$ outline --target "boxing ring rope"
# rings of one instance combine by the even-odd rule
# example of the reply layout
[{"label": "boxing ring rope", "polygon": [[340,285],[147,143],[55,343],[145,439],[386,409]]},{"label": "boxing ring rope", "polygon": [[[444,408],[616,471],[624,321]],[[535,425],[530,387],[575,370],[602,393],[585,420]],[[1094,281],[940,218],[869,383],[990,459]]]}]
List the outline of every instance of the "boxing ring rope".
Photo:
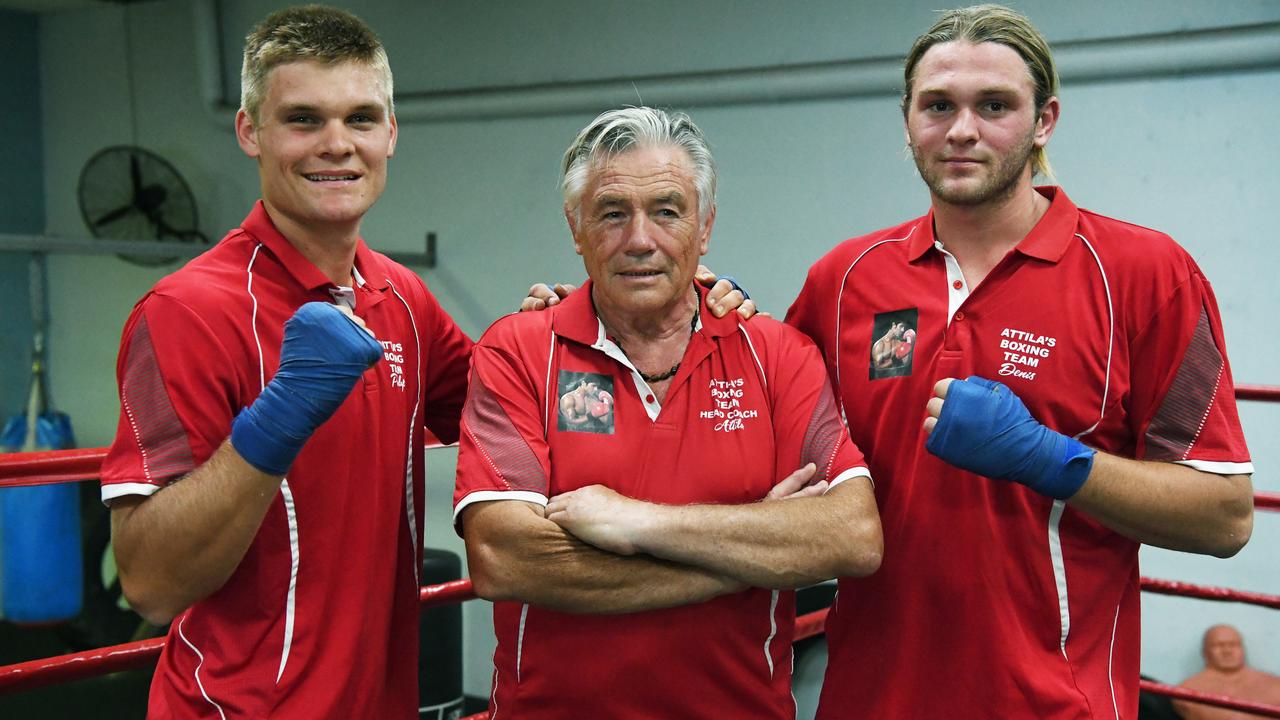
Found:
[{"label": "boxing ring rope", "polygon": [[1237,385],[1235,388],[1235,395],[1238,400],[1251,400],[1275,402],[1280,402],[1280,387],[1261,385]]},{"label": "boxing ring rope", "polygon": [[[165,643],[164,637],[36,660],[0,667],[0,695],[127,670],[143,669],[155,663]],[[106,454],[106,448],[95,448],[27,453],[0,454],[0,488],[49,484],[94,479]],[[1280,610],[1280,596],[1143,577],[1140,581],[1141,591],[1216,601],[1245,603]],[[1199,692],[1143,679],[1139,683],[1142,691],[1280,719],[1280,707]],[[469,578],[419,588],[422,609],[462,602],[476,598]],[[797,617],[795,627],[795,642],[823,634],[828,608]],[[1236,387],[1237,399],[1280,402],[1280,386],[1240,385]],[[1280,493],[1256,492],[1254,498],[1255,510],[1280,511]],[[482,720],[488,713],[479,713],[462,720]],[[427,443],[427,449],[445,447],[438,443]]]}]

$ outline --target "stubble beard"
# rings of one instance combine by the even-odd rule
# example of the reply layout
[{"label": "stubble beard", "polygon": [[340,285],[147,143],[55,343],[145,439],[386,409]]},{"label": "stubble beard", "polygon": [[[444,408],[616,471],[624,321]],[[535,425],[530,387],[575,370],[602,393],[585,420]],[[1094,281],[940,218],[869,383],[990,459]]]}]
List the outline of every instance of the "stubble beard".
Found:
[{"label": "stubble beard", "polygon": [[1034,150],[1034,127],[1015,148],[1001,157],[998,163],[989,167],[993,171],[975,187],[950,185],[940,169],[929,164],[915,144],[911,143],[910,147],[918,171],[935,199],[949,204],[970,207],[1003,201],[1015,193]]}]

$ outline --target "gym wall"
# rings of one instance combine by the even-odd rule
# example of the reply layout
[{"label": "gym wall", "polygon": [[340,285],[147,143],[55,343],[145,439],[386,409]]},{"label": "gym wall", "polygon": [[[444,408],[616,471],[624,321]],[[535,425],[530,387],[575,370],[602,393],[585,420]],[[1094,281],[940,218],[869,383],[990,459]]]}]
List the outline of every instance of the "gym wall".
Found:
[{"label": "gym wall", "polygon": [[[6,62],[0,64],[0,87],[5,88],[5,111],[0,114],[0,153],[5,159],[0,167],[0,233],[37,234],[43,231],[45,218],[42,177],[43,167],[40,96],[40,79],[37,50],[38,24],[36,16],[18,12],[0,10],[0,47],[6,48]],[[6,417],[25,406],[30,376],[31,344],[31,319],[29,291],[29,255],[24,253],[0,253],[0,287],[4,288],[4,310],[0,315],[0,416]]]}]

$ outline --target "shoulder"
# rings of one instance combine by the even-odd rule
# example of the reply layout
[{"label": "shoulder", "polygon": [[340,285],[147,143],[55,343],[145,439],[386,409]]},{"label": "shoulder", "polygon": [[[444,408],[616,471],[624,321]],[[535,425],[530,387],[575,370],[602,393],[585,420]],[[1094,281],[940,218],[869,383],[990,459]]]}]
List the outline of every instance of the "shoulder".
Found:
[{"label": "shoulder", "polygon": [[171,299],[202,315],[215,313],[239,302],[249,300],[248,282],[259,244],[242,230],[236,228],[221,241],[174,272],[157,282],[145,300],[157,296]]},{"label": "shoulder", "polygon": [[771,317],[756,316],[748,320],[738,320],[740,334],[749,341],[754,344],[764,343],[771,347],[816,347],[812,339],[792,326]]},{"label": "shoulder", "polygon": [[210,293],[219,301],[228,293],[236,295],[246,295],[250,275],[260,263],[261,243],[240,228],[236,228],[220,241],[156,283],[153,291],[195,303]]},{"label": "shoulder", "polygon": [[1133,275],[1151,280],[1164,280],[1175,285],[1185,281],[1193,274],[1200,274],[1199,269],[1185,249],[1166,233],[1133,223],[1109,217],[1089,210],[1080,209],[1079,235],[1097,255],[1108,271],[1119,276]]},{"label": "shoulder", "polygon": [[791,372],[810,363],[822,368],[822,359],[815,341],[798,328],[769,317],[754,317],[748,321],[739,320],[739,335],[748,346],[755,357],[773,372]]},{"label": "shoulder", "polygon": [[514,351],[530,343],[544,339],[549,339],[552,332],[552,323],[560,306],[540,311],[515,312],[499,318],[480,336],[477,346]]}]

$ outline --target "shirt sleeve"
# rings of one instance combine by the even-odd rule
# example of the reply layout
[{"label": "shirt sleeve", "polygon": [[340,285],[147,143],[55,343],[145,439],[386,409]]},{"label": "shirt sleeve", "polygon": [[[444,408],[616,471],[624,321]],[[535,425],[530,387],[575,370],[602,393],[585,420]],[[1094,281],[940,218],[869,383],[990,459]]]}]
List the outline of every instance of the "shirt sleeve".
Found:
[{"label": "shirt sleeve", "polygon": [[241,390],[231,356],[196,312],[173,298],[153,293],[141,300],[126,323],[117,362],[117,378],[121,408],[116,436],[109,450],[101,471],[101,495],[104,502],[126,495],[150,495],[172,480],[185,475],[207,460],[228,435],[233,414],[240,408]]},{"label": "shirt sleeve", "polygon": [[[810,340],[789,327],[780,327],[776,341],[769,345],[770,372],[769,385],[772,401],[779,467],[777,476],[781,478],[810,462],[816,463],[815,481],[826,480],[833,486],[856,477],[871,477],[864,455],[850,438],[846,427],[839,414],[831,384],[818,350]],[[796,458],[798,462],[792,467],[787,464]]]},{"label": "shirt sleeve", "polygon": [[1137,440],[1136,457],[1144,460],[1179,462],[1210,473],[1241,474],[1253,472],[1237,411],[1234,390],[1217,304],[1207,280],[1194,266],[1192,273],[1131,343],[1130,352],[1133,395],[1131,402],[1132,431]]},{"label": "shirt sleeve", "polygon": [[462,417],[454,503],[455,530],[461,531],[459,517],[470,503],[497,500],[520,500],[546,506],[550,473],[550,451],[546,439],[543,389],[536,379],[539,375],[513,347],[502,347],[483,341],[473,351],[470,383]]},{"label": "shirt sleeve", "polygon": [[433,318],[427,334],[430,346],[423,386],[424,424],[441,442],[450,443],[458,441],[460,417],[467,392],[468,367],[474,343],[441,307],[433,295],[424,288],[427,311],[426,317]]}]

